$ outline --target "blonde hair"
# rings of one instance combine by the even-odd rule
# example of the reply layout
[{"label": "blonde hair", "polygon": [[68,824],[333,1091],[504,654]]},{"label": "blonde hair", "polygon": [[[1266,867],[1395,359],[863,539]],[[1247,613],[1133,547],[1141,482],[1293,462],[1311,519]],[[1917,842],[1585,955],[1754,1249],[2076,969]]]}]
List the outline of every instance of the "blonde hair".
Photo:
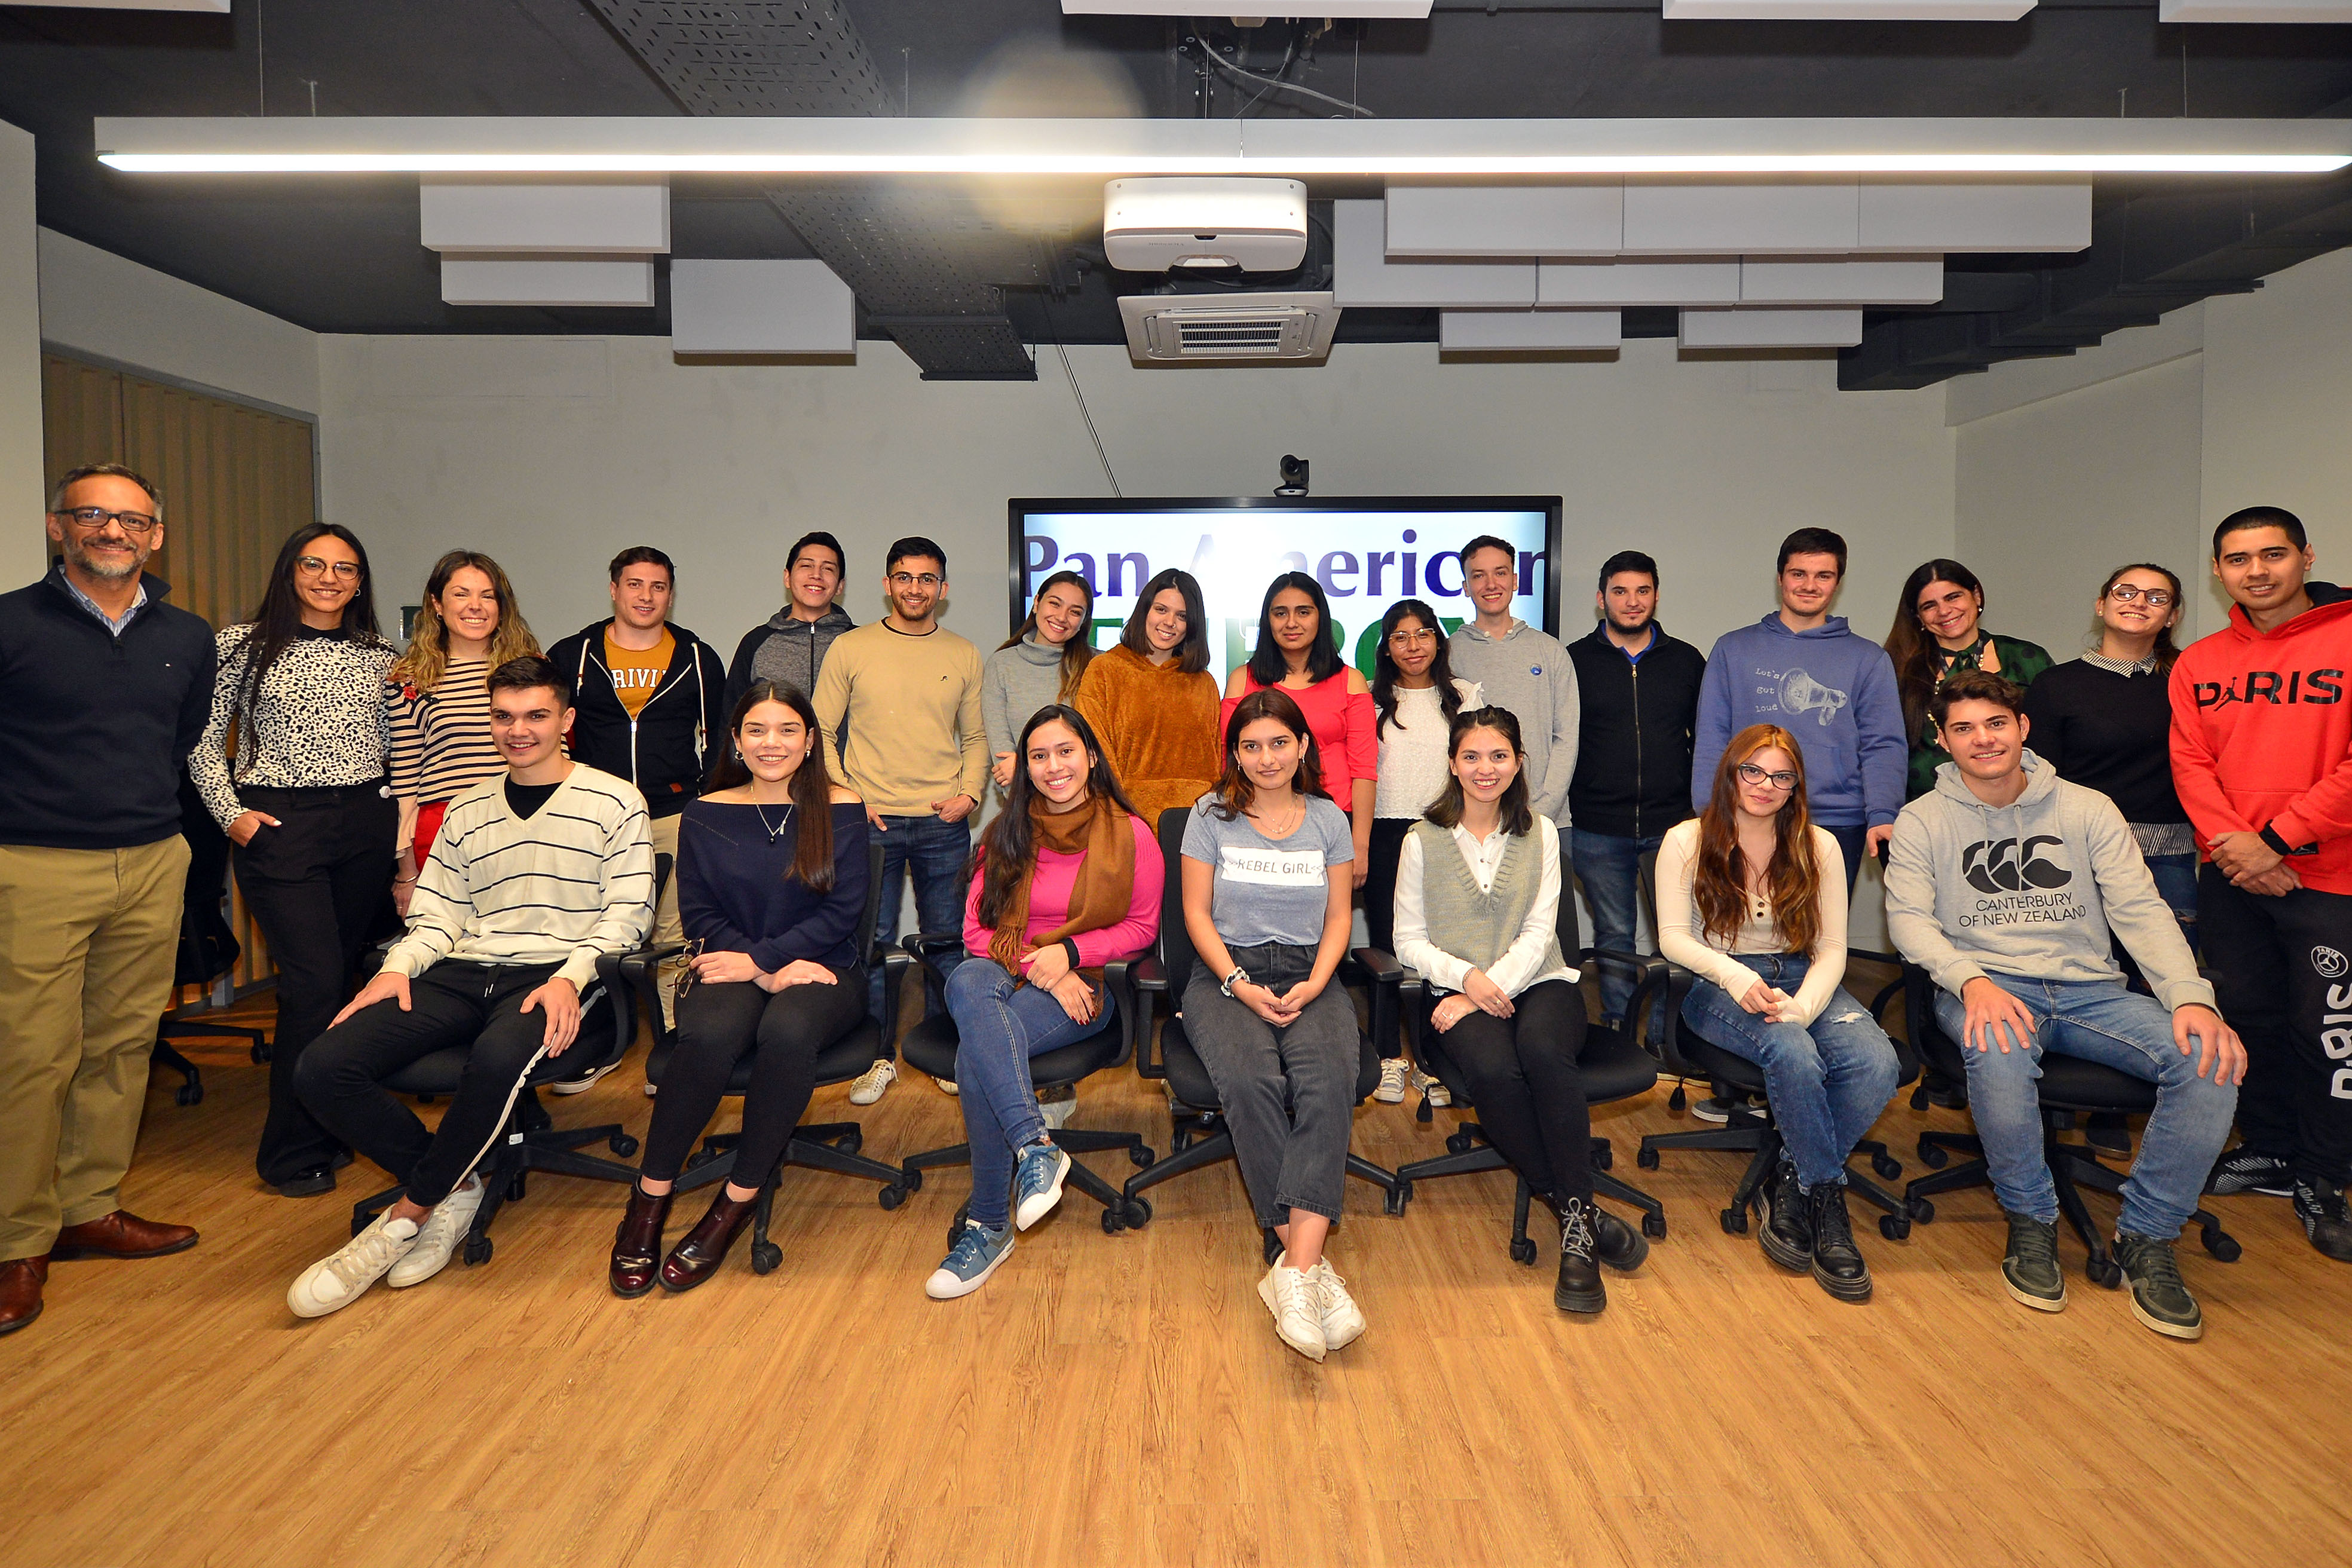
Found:
[{"label": "blonde hair", "polygon": [[494,560],[480,552],[460,550],[447,552],[434,566],[408,646],[389,674],[390,681],[428,693],[436,688],[448,662],[447,631],[437,604],[457,571],[472,567],[489,579],[500,613],[487,658],[492,670],[512,658],[542,655],[542,649],[525,621],[508,576]]}]

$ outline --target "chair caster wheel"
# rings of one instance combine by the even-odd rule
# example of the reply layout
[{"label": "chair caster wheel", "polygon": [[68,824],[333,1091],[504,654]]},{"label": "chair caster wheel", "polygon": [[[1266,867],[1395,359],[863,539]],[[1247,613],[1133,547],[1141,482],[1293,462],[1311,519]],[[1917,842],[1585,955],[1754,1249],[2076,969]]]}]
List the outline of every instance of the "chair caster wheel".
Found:
[{"label": "chair caster wheel", "polygon": [[1448,1135],[1445,1142],[1448,1152],[1457,1156],[1468,1152],[1472,1147],[1473,1140],[1467,1132],[1457,1131]]},{"label": "chair caster wheel", "polygon": [[1720,1212],[1719,1220],[1723,1229],[1727,1234],[1744,1235],[1748,1231],[1748,1219],[1744,1209],[1727,1208]]},{"label": "chair caster wheel", "polygon": [[1645,1145],[1637,1151],[1636,1159],[1637,1165],[1643,1170],[1657,1170],[1660,1165],[1660,1155],[1657,1151]]},{"label": "chair caster wheel", "polygon": [[608,1140],[608,1146],[612,1152],[621,1158],[634,1157],[639,1150],[639,1141],[635,1137],[625,1132],[613,1134]]},{"label": "chair caster wheel", "polygon": [[781,1247],[772,1242],[755,1243],[751,1251],[751,1261],[754,1273],[765,1277],[780,1265],[782,1256]]},{"label": "chair caster wheel", "polygon": [[2120,1266],[2110,1258],[2092,1258],[2085,1261],[2085,1274],[2093,1282],[2112,1289],[2120,1289],[2124,1279],[2124,1273]]},{"label": "chair caster wheel", "polygon": [[1664,1238],[1667,1233],[1667,1224],[1664,1214],[1650,1214],[1644,1213],[1641,1226],[1645,1237],[1653,1238]]},{"label": "chair caster wheel", "polygon": [[862,1151],[862,1131],[854,1129],[836,1142],[835,1146],[839,1152],[853,1155],[859,1154]]},{"label": "chair caster wheel", "polygon": [[508,1202],[521,1202],[527,1195],[527,1178],[524,1173],[518,1172],[510,1180],[508,1189]]},{"label": "chair caster wheel", "polygon": [[1932,1202],[1925,1198],[1906,1200],[1906,1212],[1912,1221],[1922,1224],[1932,1223],[1936,1215],[1936,1208]]},{"label": "chair caster wheel", "polygon": [[180,1087],[175,1092],[175,1101],[179,1106],[187,1107],[200,1103],[204,1097],[204,1089],[199,1083],[187,1083]]},{"label": "chair caster wheel", "polygon": [[2238,1261],[2242,1254],[2242,1247],[2234,1238],[2217,1229],[2200,1229],[2200,1242],[2210,1256],[2220,1262],[2231,1263]]},{"label": "chair caster wheel", "polygon": [[1537,1246],[1530,1237],[1517,1237],[1509,1243],[1509,1252],[1513,1260],[1522,1265],[1531,1266],[1535,1263],[1537,1256]]},{"label": "chair caster wheel", "polygon": [[1917,1157],[1924,1165],[1932,1170],[1944,1168],[1948,1159],[1948,1152],[1939,1145],[1929,1142],[1923,1136],[1917,1147]]},{"label": "chair caster wheel", "polygon": [[1876,1174],[1883,1180],[1893,1181],[1902,1174],[1902,1165],[1890,1156],[1883,1154],[1872,1155],[1872,1166]]},{"label": "chair caster wheel", "polygon": [[1153,1151],[1147,1145],[1136,1145],[1129,1148],[1127,1153],[1131,1164],[1139,1169],[1148,1168],[1154,1163],[1156,1157]]},{"label": "chair caster wheel", "polygon": [[257,1043],[249,1047],[249,1056],[254,1066],[266,1065],[273,1058],[270,1047],[266,1045]]},{"label": "chair caster wheel", "polygon": [[1106,1235],[1118,1235],[1124,1227],[1120,1211],[1122,1205],[1108,1205],[1100,1212],[1100,1226]]},{"label": "chair caster wheel", "polygon": [[1679,1114],[1685,1110],[1687,1102],[1687,1096],[1683,1087],[1679,1083],[1671,1092],[1667,1102],[1670,1111]]},{"label": "chair caster wheel", "polygon": [[1262,1232],[1262,1256],[1265,1266],[1272,1267],[1276,1258],[1282,1255],[1284,1249],[1279,1238],[1274,1231],[1268,1229]]},{"label": "chair caster wheel", "polygon": [[1591,1158],[1591,1168],[1600,1171],[1610,1171],[1613,1165],[1613,1150],[1604,1142],[1595,1148]]},{"label": "chair caster wheel", "polygon": [[906,1186],[898,1184],[886,1184],[879,1188],[877,1195],[878,1205],[886,1212],[894,1210],[902,1205],[908,1194]]},{"label": "chair caster wheel", "polygon": [[1391,1216],[1402,1216],[1411,1198],[1411,1187],[1401,1184],[1385,1194],[1385,1212]]},{"label": "chair caster wheel", "polygon": [[1910,1234],[1912,1220],[1903,1215],[1888,1215],[1881,1216],[1879,1223],[1880,1233],[1887,1239],[1897,1241],[1906,1239]]},{"label": "chair caster wheel", "polygon": [[1433,1108],[1425,1095],[1415,1109],[1415,1119],[1419,1123],[1426,1125],[1433,1122]]},{"label": "chair caster wheel", "polygon": [[468,1237],[463,1245],[462,1258],[467,1267],[477,1267],[489,1260],[493,1252],[493,1241],[488,1236]]},{"label": "chair caster wheel", "polygon": [[1139,1198],[1127,1199],[1121,1206],[1120,1215],[1122,1229],[1139,1229],[1149,1225],[1154,1212],[1148,1200]]}]

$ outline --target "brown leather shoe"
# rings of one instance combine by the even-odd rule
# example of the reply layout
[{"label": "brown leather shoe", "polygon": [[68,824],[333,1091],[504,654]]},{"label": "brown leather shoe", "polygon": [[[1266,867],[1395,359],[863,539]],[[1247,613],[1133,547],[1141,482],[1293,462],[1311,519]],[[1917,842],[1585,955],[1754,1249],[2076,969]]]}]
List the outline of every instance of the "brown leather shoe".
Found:
[{"label": "brown leather shoe", "polygon": [[101,1258],[125,1259],[152,1258],[183,1251],[194,1246],[200,1237],[194,1227],[147,1221],[121,1209],[101,1217],[61,1229],[48,1255],[54,1260]]},{"label": "brown leather shoe", "polygon": [[633,1184],[623,1218],[619,1223],[610,1261],[609,1280],[614,1292],[625,1299],[640,1298],[653,1290],[661,1258],[663,1233],[676,1194],[651,1196]]},{"label": "brown leather shoe", "polygon": [[723,1184],[708,1213],[677,1246],[660,1268],[659,1280],[664,1289],[681,1293],[704,1282],[717,1271],[735,1240],[758,1208],[757,1195],[739,1203],[729,1198]]},{"label": "brown leather shoe", "polygon": [[48,1273],[48,1257],[44,1256],[0,1262],[0,1335],[10,1333],[31,1323],[43,1310],[43,1289]]}]

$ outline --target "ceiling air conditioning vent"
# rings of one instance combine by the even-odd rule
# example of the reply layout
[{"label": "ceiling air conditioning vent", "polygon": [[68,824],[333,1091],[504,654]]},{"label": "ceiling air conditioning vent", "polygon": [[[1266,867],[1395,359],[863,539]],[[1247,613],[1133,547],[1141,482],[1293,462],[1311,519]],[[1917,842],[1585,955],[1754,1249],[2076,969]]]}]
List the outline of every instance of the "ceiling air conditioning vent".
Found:
[{"label": "ceiling air conditioning vent", "polygon": [[1130,295],[1120,298],[1120,307],[1132,358],[1140,363],[1228,363],[1250,361],[1315,361],[1327,357],[1339,313],[1329,291],[1288,293]]}]

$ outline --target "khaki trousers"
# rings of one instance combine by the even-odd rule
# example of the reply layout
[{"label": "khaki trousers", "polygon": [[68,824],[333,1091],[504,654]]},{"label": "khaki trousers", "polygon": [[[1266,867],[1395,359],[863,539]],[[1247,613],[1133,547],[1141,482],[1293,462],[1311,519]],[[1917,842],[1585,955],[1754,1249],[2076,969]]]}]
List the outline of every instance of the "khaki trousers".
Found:
[{"label": "khaki trousers", "polygon": [[[648,826],[654,855],[670,857],[672,872],[661,889],[650,940],[657,943],[674,943],[685,941],[679,909],[676,865],[683,813],[650,819]],[[677,979],[685,965],[676,958],[663,961],[657,967],[657,988],[664,1024],[667,1026],[674,1021],[674,992]]]},{"label": "khaki trousers", "polygon": [[120,1207],[119,1186],[134,1152],[157,1025],[171,997],[190,851],[178,836],[122,851],[0,846],[0,1262],[45,1255],[61,1226],[100,1218]]}]

